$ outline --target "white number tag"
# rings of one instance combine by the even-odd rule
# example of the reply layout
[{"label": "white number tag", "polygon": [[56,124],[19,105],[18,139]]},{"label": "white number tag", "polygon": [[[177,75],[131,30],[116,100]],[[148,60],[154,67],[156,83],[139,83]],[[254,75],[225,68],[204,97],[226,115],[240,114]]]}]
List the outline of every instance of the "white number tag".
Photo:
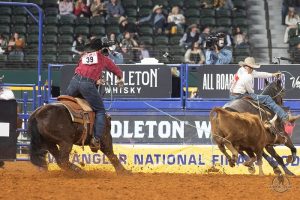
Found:
[{"label": "white number tag", "polygon": [[89,53],[84,55],[82,58],[82,63],[85,64],[90,65],[98,63],[97,52],[92,52],[94,53]]}]

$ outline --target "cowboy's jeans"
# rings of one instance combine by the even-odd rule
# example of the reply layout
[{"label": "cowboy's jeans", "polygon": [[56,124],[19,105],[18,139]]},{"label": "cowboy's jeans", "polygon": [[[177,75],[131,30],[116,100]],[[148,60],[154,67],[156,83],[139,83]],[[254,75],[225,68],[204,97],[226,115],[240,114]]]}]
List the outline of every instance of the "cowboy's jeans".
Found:
[{"label": "cowboy's jeans", "polygon": [[243,95],[237,96],[230,96],[230,100],[238,99],[243,97],[244,96],[249,96],[256,101],[257,101],[262,104],[263,104],[273,111],[273,112],[277,114],[279,118],[283,121],[286,121],[288,119],[288,115],[280,106],[276,104],[272,98],[268,95],[258,95],[253,93],[249,94],[248,93]]},{"label": "cowboy's jeans", "polygon": [[104,131],[105,123],[105,111],[102,98],[98,92],[94,81],[90,79],[76,75],[75,75],[70,82],[65,94],[75,97],[81,96],[88,102],[95,113],[94,135],[95,138],[99,140],[101,136]]}]

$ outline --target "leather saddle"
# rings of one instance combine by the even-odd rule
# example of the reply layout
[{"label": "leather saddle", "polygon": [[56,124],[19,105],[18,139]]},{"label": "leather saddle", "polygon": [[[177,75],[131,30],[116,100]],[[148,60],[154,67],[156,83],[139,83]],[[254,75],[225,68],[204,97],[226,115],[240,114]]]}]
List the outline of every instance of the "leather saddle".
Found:
[{"label": "leather saddle", "polygon": [[95,120],[95,114],[87,101],[83,99],[79,98],[75,98],[71,96],[66,95],[62,95],[57,98],[58,102],[66,107],[70,114],[71,118],[74,123],[78,123],[83,125],[83,132],[82,136],[78,142],[81,142],[83,146],[85,144],[84,143],[87,137],[87,134],[92,135],[93,133],[93,128]]}]

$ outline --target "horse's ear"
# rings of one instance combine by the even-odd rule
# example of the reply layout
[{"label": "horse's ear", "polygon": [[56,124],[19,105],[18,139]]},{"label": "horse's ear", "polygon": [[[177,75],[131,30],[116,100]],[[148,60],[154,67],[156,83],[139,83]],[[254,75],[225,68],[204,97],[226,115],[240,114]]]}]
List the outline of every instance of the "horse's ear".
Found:
[{"label": "horse's ear", "polygon": [[270,83],[269,82],[267,79],[264,79],[265,86],[266,86]]}]

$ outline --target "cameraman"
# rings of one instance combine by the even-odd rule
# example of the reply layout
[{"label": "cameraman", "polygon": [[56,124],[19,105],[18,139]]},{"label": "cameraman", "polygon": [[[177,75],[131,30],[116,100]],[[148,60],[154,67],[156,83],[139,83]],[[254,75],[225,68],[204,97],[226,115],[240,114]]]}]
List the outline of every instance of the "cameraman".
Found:
[{"label": "cameraman", "polygon": [[110,43],[100,39],[95,39],[91,40],[91,42],[85,46],[85,50],[79,61],[75,70],[75,73],[66,91],[67,95],[75,97],[82,96],[90,105],[95,113],[94,136],[90,142],[90,147],[93,152],[97,152],[100,148],[100,139],[105,127],[105,110],[102,98],[98,92],[96,86],[100,81],[100,77],[102,77],[102,71],[107,70],[115,74],[118,78],[117,85],[123,85],[122,72],[119,67],[114,64],[111,59],[104,55],[102,51],[106,48],[109,47]]},{"label": "cameraman", "polygon": [[226,35],[223,33],[219,33],[216,35],[211,35],[207,38],[206,45],[207,50],[206,53],[206,60],[205,64],[217,64],[215,65],[222,64],[228,64],[231,62],[232,58],[232,51],[226,47],[225,46],[225,39]]}]

